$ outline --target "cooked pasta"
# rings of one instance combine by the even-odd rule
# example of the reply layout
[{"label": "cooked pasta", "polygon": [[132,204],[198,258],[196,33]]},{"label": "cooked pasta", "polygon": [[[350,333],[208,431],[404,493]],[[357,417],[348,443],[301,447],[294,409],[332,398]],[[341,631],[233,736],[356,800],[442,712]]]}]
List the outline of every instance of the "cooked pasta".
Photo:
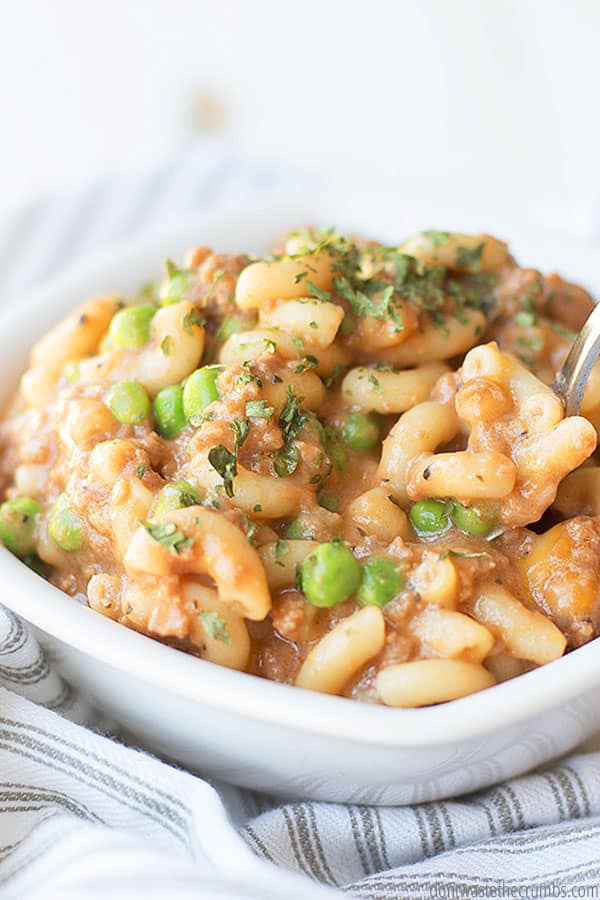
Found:
[{"label": "cooked pasta", "polygon": [[595,456],[600,405],[600,368],[592,374],[580,416],[567,417],[550,384],[593,303],[584,289],[518,266],[503,242],[489,236],[426,231],[394,247],[308,228],[288,235],[264,259],[220,255],[203,246],[189,251],[181,268],[169,261],[164,275],[135,298],[105,297],[85,303],[39,342],[0,426],[0,537],[7,549],[64,591],[115,621],[207,661],[306,689],[394,707],[417,707],[453,700],[521,675],[594,638],[600,627],[600,463]]}]

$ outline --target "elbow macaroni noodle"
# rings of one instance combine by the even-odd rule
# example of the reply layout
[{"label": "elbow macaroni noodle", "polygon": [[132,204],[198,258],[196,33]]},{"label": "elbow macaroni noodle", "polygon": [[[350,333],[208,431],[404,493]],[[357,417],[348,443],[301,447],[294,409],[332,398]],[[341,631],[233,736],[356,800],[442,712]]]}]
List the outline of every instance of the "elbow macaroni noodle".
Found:
[{"label": "elbow macaroni noodle", "polygon": [[[600,617],[600,468],[595,454],[600,415],[600,366],[593,371],[580,415],[568,417],[549,384],[593,303],[585,291],[558,278],[519,268],[503,242],[489,236],[427,231],[393,247],[308,229],[290,234],[265,260],[223,256],[198,247],[132,304],[111,296],[87,302],[36,344],[18,393],[3,419],[1,538],[6,547],[102,615],[217,664],[313,690],[396,707],[417,707],[454,700],[544,665],[595,637]],[[117,313],[134,306],[128,331],[115,342]]]}]

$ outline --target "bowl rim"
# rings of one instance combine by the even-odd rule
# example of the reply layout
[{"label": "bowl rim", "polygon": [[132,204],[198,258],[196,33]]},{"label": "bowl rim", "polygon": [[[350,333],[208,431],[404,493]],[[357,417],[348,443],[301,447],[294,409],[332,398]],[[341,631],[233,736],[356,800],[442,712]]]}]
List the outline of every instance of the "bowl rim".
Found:
[{"label": "bowl rim", "polygon": [[[312,692],[222,667],[163,644],[95,613],[41,578],[0,545],[0,577],[6,589],[1,603],[37,628],[66,645],[128,675],[211,708],[289,730],[348,741],[359,745],[395,748],[438,746],[481,737],[500,728],[515,726],[573,700],[584,691],[600,686],[600,655],[592,642],[557,660],[504,683],[449,703],[418,709],[396,709]],[[195,215],[80,260],[48,285],[28,293],[16,308],[0,313],[0,341],[5,347],[17,333],[29,348],[48,320],[55,322],[60,314],[56,306],[70,307],[69,298],[97,292],[92,288],[99,276],[118,278],[128,268],[150,271],[161,257],[161,246],[193,243],[190,236],[203,231],[224,229],[241,215],[240,209]],[[250,209],[253,225],[270,235],[307,213],[305,204],[280,201],[265,210]],[[14,383],[23,367],[15,367],[5,380]]]}]

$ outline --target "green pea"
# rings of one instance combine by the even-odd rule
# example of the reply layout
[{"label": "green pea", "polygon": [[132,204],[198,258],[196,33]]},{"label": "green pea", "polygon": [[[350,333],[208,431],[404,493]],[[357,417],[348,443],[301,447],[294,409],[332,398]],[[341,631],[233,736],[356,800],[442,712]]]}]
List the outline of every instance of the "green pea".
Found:
[{"label": "green pea", "polygon": [[340,440],[340,436],[336,430],[330,426],[324,426],[319,422],[318,418],[314,417],[314,421],[322,445],[330,459],[340,471],[344,470],[348,461],[348,454],[346,449]]},{"label": "green pea", "polygon": [[380,435],[379,425],[372,415],[356,412],[352,412],[347,415],[342,426],[342,435],[345,442],[354,450],[360,452],[369,452],[377,445]]},{"label": "green pea", "polygon": [[356,594],[356,601],[361,606],[373,605],[382,607],[392,600],[403,588],[405,584],[404,576],[390,559],[383,557],[372,557],[364,563],[362,582]]},{"label": "green pea", "polygon": [[78,381],[80,377],[80,364],[78,360],[71,360],[64,365],[62,375],[68,380],[74,382]]},{"label": "green pea", "polygon": [[70,508],[66,495],[62,494],[53,505],[48,521],[48,533],[52,540],[62,549],[66,551],[77,551],[83,546],[84,540],[83,524],[79,518]]},{"label": "green pea", "polygon": [[21,558],[34,554],[36,549],[35,532],[37,518],[41,510],[41,505],[31,498],[25,496],[6,501],[0,507],[0,538],[8,550],[15,555]]},{"label": "green pea", "polygon": [[416,502],[412,507],[409,514],[409,518],[416,529],[421,532],[431,533],[440,532],[448,528],[449,524],[447,509],[445,504],[436,500],[428,499]]},{"label": "green pea", "polygon": [[201,496],[195,487],[189,482],[185,480],[179,480],[167,484],[159,491],[152,505],[151,514],[155,515],[199,504],[202,502]]},{"label": "green pea", "polygon": [[338,470],[343,471],[347,465],[348,459],[347,451],[341,443],[334,440],[329,440],[327,447],[327,452],[330,458]]},{"label": "green pea", "polygon": [[177,384],[169,386],[160,391],[153,401],[153,410],[158,433],[163,437],[169,439],[175,438],[186,425],[186,420],[183,405],[183,387]]},{"label": "green pea", "polygon": [[100,341],[98,348],[98,353],[103,354],[113,351],[115,347],[113,339],[110,334],[110,332],[106,332]]},{"label": "green pea", "polygon": [[294,519],[287,527],[284,533],[286,538],[293,539],[306,539],[310,537],[309,533],[303,526],[299,519]]},{"label": "green pea", "polygon": [[136,424],[142,422],[148,417],[150,410],[150,400],[143,386],[137,382],[123,381],[112,385],[105,397],[105,402],[115,418],[122,424]]},{"label": "green pea", "polygon": [[318,502],[321,507],[331,512],[336,512],[339,508],[339,499],[333,494],[326,491],[321,491],[318,496]]},{"label": "green pea", "polygon": [[115,347],[131,349],[142,346],[149,341],[151,320],[156,313],[156,307],[148,305],[139,305],[125,308],[116,313],[111,322],[108,333]]},{"label": "green pea", "polygon": [[486,518],[481,511],[476,506],[471,507],[465,506],[457,501],[453,501],[450,507],[450,516],[455,526],[465,533],[476,536],[486,536],[493,530],[495,523],[492,519]]},{"label": "green pea", "polygon": [[172,263],[168,268],[168,274],[161,284],[159,291],[159,300],[162,306],[178,303],[189,298],[194,284],[197,279],[197,272],[192,269],[178,269]]},{"label": "green pea", "polygon": [[196,424],[208,406],[213,402],[219,399],[219,393],[216,383],[217,378],[222,370],[222,366],[216,365],[209,365],[196,370],[187,378],[183,390],[183,408],[186,418],[192,424]]},{"label": "green pea", "polygon": [[330,607],[342,602],[352,595],[360,584],[362,571],[360,565],[347,545],[338,540],[334,540],[328,543],[321,544],[308,554],[299,569],[299,584],[308,601],[317,607]]}]

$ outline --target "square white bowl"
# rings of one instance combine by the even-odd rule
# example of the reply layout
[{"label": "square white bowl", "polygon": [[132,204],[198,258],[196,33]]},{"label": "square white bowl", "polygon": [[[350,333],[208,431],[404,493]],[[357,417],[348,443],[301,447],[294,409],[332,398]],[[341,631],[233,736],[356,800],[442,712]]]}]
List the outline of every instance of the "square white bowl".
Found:
[{"label": "square white bowl", "polygon": [[[321,800],[388,805],[431,800],[475,790],[525,771],[576,746],[600,728],[600,654],[596,641],[557,661],[504,684],[448,704],[417,710],[396,710],[313,693],[222,668],[159,643],[100,616],[48,584],[0,547],[1,602],[31,624],[67,678],[149,749],[211,776],[245,786]],[[328,224],[335,220],[330,207],[309,211],[294,201],[266,211],[242,209],[200,217],[78,265],[58,281],[38,291],[0,317],[0,342],[4,349],[0,402],[5,403],[26,367],[31,344],[82,300],[108,292],[129,293],[158,273],[164,257],[179,258],[186,247],[203,243],[226,251],[261,250],[282,230],[308,220]],[[520,241],[532,265],[554,265],[572,277],[580,270],[586,283],[600,284],[600,266],[591,252],[548,239],[540,246],[526,236]],[[353,216],[350,225],[364,221],[363,232],[381,234],[365,216]],[[339,225],[351,218],[338,211]]]}]

